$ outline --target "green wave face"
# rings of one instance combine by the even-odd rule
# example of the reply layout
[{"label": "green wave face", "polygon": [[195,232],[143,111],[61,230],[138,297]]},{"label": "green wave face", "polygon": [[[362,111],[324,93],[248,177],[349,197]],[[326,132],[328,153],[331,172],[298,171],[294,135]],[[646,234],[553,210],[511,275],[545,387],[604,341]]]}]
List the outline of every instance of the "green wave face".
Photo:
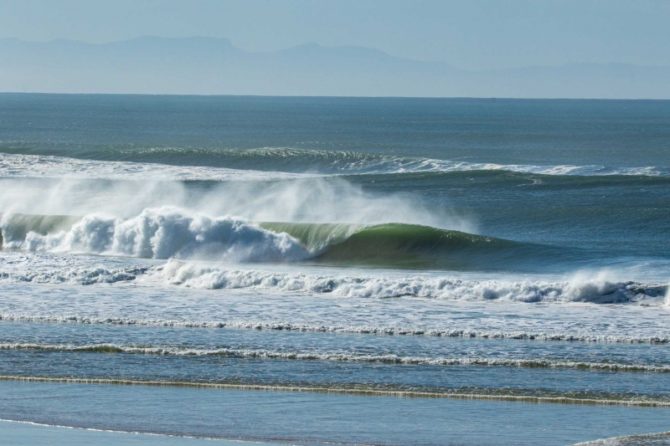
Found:
[{"label": "green wave face", "polygon": [[276,222],[265,222],[258,224],[263,228],[273,232],[286,233],[299,240],[305,247],[314,252],[318,252],[330,245],[342,242],[361,229],[361,225],[350,224],[314,223],[298,223]]},{"label": "green wave face", "polygon": [[424,226],[393,223],[365,227],[339,243],[334,243],[317,256],[317,260],[336,263],[349,262],[383,266],[462,268],[479,261],[475,258],[500,254],[506,250],[516,248],[520,245],[514,242],[456,231],[446,230]]},{"label": "green wave face", "polygon": [[419,225],[392,223],[369,226],[337,224],[282,223],[261,223],[263,228],[276,232],[285,232],[297,239],[314,253],[313,262],[340,265],[344,264],[389,267],[422,268],[427,267],[465,269],[476,267],[496,268],[495,264],[510,259],[521,260],[528,255],[528,245],[511,241],[456,231]]}]

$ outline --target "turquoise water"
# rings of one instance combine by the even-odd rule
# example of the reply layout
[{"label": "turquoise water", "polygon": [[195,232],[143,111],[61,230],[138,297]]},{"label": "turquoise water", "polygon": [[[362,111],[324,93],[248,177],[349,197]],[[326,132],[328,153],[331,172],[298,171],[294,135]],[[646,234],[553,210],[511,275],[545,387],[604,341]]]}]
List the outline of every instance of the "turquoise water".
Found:
[{"label": "turquoise water", "polygon": [[602,101],[124,96],[1,94],[0,109],[0,384],[8,394],[0,405],[0,419],[105,430],[306,444],[568,444],[605,437],[667,431],[670,405],[670,239],[670,101]]}]

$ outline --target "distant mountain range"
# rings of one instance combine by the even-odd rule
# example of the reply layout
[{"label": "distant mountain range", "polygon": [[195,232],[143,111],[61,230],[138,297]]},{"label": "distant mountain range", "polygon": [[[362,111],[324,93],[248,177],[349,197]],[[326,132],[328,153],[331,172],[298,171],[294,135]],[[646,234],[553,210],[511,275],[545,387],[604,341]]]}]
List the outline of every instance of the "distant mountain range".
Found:
[{"label": "distant mountain range", "polygon": [[0,39],[0,91],[25,92],[215,94],[363,96],[491,97],[624,98],[670,98],[670,66],[642,66],[622,64],[575,64],[480,71],[463,70],[441,62],[426,62],[395,57],[379,50],[353,46],[327,47],[312,43],[272,52],[248,52],[234,46],[226,39],[193,37],[185,38],[142,37],[130,40],[100,44],[63,40],[44,42],[30,42],[13,39]]}]

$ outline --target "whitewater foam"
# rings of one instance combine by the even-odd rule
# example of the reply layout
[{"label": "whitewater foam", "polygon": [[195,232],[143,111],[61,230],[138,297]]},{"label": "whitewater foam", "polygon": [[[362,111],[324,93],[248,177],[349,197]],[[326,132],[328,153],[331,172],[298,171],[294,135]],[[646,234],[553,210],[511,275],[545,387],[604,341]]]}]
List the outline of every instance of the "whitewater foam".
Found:
[{"label": "whitewater foam", "polygon": [[26,234],[25,240],[14,240],[6,234],[4,242],[7,248],[22,249],[33,252],[42,251],[69,253],[124,255],[143,258],[167,259],[173,257],[187,258],[192,257],[234,261],[275,261],[294,260],[307,257],[308,253],[297,240],[284,233],[274,233],[240,219],[225,217],[215,218],[200,214],[193,214],[177,208],[164,207],[156,209],[146,209],[136,217],[125,219],[99,214],[87,215],[75,223],[67,230],[44,234],[31,231]]},{"label": "whitewater foam", "polygon": [[13,154],[0,153],[0,178],[59,178],[82,179],[140,180],[185,181],[259,181],[313,177],[316,175],[246,169],[242,170],[219,167],[214,168],[203,166],[178,166],[154,163],[144,163],[120,161],[107,161],[89,160],[57,156]]},{"label": "whitewater foam", "polygon": [[380,276],[330,275],[324,276],[299,273],[228,269],[195,262],[170,261],[157,269],[167,283],[188,287],[211,289],[237,289],[241,288],[290,292],[325,294],[337,297],[356,298],[390,298],[409,297],[460,300],[505,300],[531,303],[538,302],[563,302],[616,303],[638,302],[643,300],[660,301],[667,288],[662,285],[648,285],[632,282],[609,282],[601,276],[590,281],[582,278],[571,278],[566,281],[549,282],[532,280],[516,281],[452,279],[442,277],[415,275],[395,277]]},{"label": "whitewater foam", "polygon": [[127,151],[125,155],[138,156],[183,155],[188,152],[196,156],[208,156],[221,161],[227,161],[236,165],[247,163],[251,165],[262,163],[273,165],[280,165],[327,174],[387,174],[476,171],[506,171],[546,175],[573,175],[577,176],[610,175],[662,176],[670,175],[668,169],[652,166],[630,167],[609,167],[601,165],[541,165],[474,162],[405,156],[399,156],[360,152],[294,148],[290,147],[266,147],[251,149],[191,149],[172,147],[155,147],[141,150]]},{"label": "whitewater foam", "polygon": [[626,167],[609,167],[602,165],[552,165],[506,164],[370,154],[270,147],[256,150],[217,152],[217,155],[227,155],[234,161],[244,157],[253,166],[255,159],[266,161],[276,159],[284,162],[289,161],[303,168],[302,172],[246,169],[233,169],[225,167],[192,166],[126,161],[99,161],[48,155],[32,155],[0,153],[0,178],[66,178],[89,179],[141,180],[150,179],[168,181],[253,181],[282,180],[339,175],[366,175],[416,173],[441,173],[483,171],[504,171],[542,175],[597,176],[621,175],[626,176],[669,176],[670,170],[654,166]]},{"label": "whitewater foam", "polygon": [[[0,281],[7,283],[68,283],[85,285],[134,281],[151,287],[156,285],[209,290],[236,290],[301,296],[320,296],[332,298],[377,299],[417,298],[435,300],[486,302],[622,304],[664,307],[670,289],[662,283],[616,280],[617,274],[610,271],[581,272],[566,276],[521,276],[504,280],[500,275],[489,278],[447,272],[413,273],[383,270],[353,271],[330,267],[317,269],[311,267],[276,268],[263,264],[253,268],[219,262],[232,259],[250,261],[301,258],[308,252],[297,241],[286,234],[265,233],[256,226],[243,227],[238,235],[229,221],[224,220],[223,229],[214,221],[206,219],[206,225],[193,224],[190,218],[176,220],[175,225],[151,226],[157,221],[151,218],[120,223],[102,218],[84,222],[73,230],[45,236],[31,233],[28,243],[33,252],[7,251],[0,259]],[[78,250],[141,256],[158,259],[176,256],[208,255],[218,261],[188,261],[172,258],[165,263],[133,258],[62,255],[58,249],[66,249],[68,253]],[[162,243],[161,238],[168,231],[181,234],[177,242]],[[91,225],[102,230],[80,235],[80,228]],[[228,236],[228,246],[218,233],[223,230]]]}]

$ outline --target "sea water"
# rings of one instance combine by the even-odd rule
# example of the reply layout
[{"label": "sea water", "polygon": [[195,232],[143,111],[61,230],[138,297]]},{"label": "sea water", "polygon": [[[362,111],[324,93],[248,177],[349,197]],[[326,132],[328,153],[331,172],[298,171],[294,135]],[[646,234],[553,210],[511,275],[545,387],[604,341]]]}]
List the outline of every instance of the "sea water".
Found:
[{"label": "sea water", "polygon": [[[0,405],[0,419],[105,430],[307,444],[334,442],[346,444],[565,444],[605,437],[667,431],[670,424],[670,254],[670,101],[286,98],[2,94],[0,98],[0,373],[9,396]],[[666,441],[647,436],[612,441],[625,442]]]}]

